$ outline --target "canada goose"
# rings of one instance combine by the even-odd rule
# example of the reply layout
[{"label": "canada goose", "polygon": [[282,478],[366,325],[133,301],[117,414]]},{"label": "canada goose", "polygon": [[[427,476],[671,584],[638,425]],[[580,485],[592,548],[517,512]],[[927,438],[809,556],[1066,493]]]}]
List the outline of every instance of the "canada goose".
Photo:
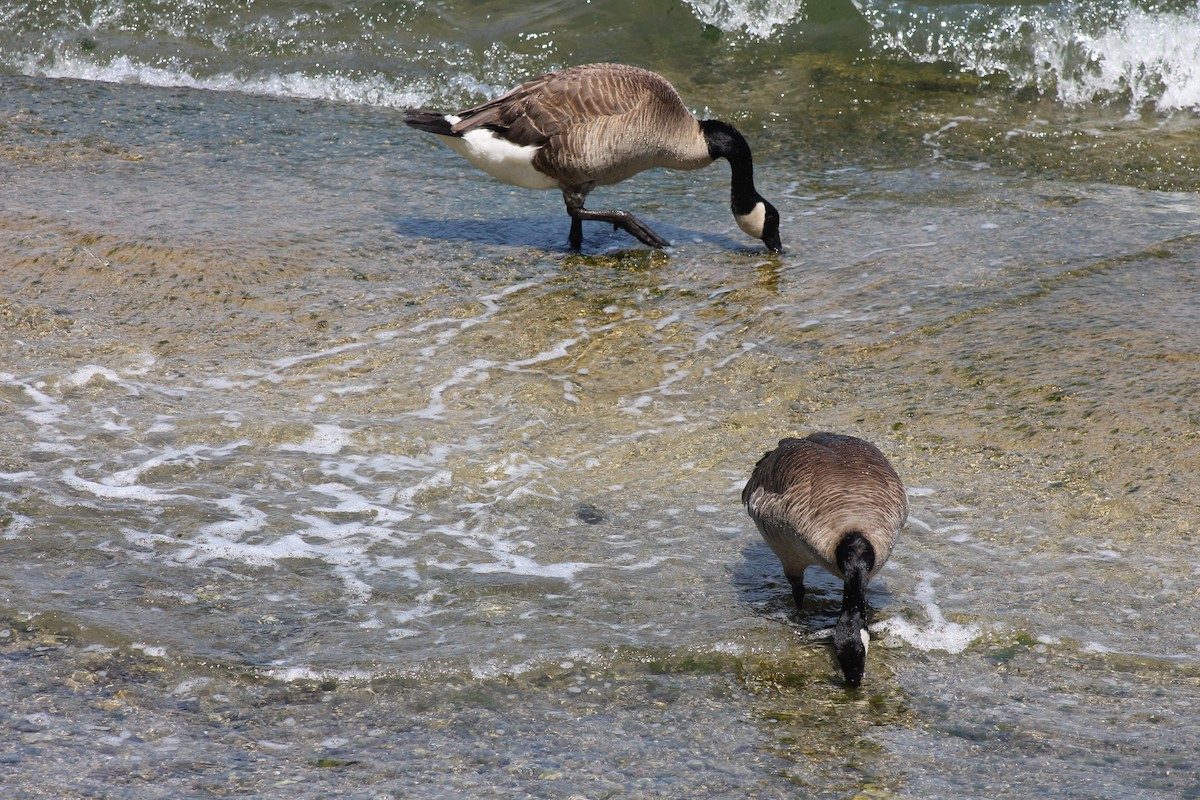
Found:
[{"label": "canada goose", "polygon": [[745,138],[730,124],[714,120],[697,120],[686,108],[673,86],[665,78],[644,69],[620,64],[594,64],[568,68],[532,79],[495,100],[453,114],[417,109],[406,109],[406,124],[434,134],[476,167],[502,181],[528,189],[561,189],[572,222],[568,239],[571,249],[581,249],[583,220],[610,222],[650,247],[661,248],[670,244],[626,210],[596,211],[584,208],[585,199],[594,186],[615,184],[649,168],[696,169],[726,157],[732,170],[731,205],[736,222],[746,234],[762,240],[770,251],[781,251],[778,211],[755,190],[751,152]]},{"label": "canada goose", "polygon": [[907,519],[907,496],[900,479],[884,455],[874,445],[855,437],[830,433],[814,433],[804,438],[786,438],[759,460],[742,494],[742,500],[762,535],[781,562],[799,610],[804,598],[803,572],[809,566],[818,565],[844,580],[842,610],[834,631],[834,647],[847,683],[858,687],[864,674],[869,635],[866,630],[866,585],[890,557],[898,532]]}]

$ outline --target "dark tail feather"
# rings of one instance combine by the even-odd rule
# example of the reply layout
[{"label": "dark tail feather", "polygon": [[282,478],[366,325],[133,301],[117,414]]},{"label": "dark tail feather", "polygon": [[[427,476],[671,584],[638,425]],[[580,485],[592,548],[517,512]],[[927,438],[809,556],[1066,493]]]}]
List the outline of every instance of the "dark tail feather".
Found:
[{"label": "dark tail feather", "polygon": [[435,134],[447,136],[454,136],[452,125],[444,113],[419,109],[405,109],[405,122],[410,126],[420,130]]}]

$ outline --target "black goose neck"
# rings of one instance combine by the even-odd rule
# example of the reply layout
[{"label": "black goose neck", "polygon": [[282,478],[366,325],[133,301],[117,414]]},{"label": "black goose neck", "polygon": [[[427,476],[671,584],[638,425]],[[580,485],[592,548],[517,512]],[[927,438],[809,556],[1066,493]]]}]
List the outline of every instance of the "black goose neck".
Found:
[{"label": "black goose neck", "polygon": [[866,627],[866,607],[865,588],[875,561],[874,548],[862,533],[853,532],[844,536],[836,549],[835,558],[844,578],[843,606],[834,634],[835,651],[848,686],[859,687],[865,671],[867,644],[865,631]]},{"label": "black goose neck", "polygon": [[870,542],[860,533],[855,532],[845,535],[839,543],[835,553],[836,562],[844,577],[843,612],[857,612],[865,615],[866,608],[865,591],[870,574],[875,562],[875,551]]},{"label": "black goose neck", "polygon": [[744,136],[733,125],[717,120],[702,120],[699,125],[708,147],[709,155],[715,160],[723,157],[730,163],[732,176],[731,193],[735,212],[742,214],[748,213],[761,199],[754,185],[753,176],[753,162],[750,147]]}]

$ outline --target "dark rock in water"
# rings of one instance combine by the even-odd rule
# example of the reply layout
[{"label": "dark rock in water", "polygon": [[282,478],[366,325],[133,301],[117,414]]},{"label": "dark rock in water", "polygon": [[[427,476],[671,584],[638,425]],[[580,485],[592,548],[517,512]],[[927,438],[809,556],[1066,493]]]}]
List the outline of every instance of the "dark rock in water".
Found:
[{"label": "dark rock in water", "polygon": [[577,507],[576,514],[577,518],[588,524],[596,524],[604,520],[605,516],[598,508],[588,503],[582,503]]}]

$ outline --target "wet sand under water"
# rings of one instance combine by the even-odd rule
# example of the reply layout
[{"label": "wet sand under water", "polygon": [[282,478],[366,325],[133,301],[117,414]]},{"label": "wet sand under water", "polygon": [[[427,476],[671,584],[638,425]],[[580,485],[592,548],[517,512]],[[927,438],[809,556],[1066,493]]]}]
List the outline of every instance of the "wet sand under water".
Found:
[{"label": "wet sand under water", "polygon": [[[566,224],[557,197],[512,194],[459,169],[452,157],[396,132],[394,114],[123,87],[124,115],[159,115],[161,138],[25,131],[5,153],[0,255],[5,270],[0,531],[8,574],[0,586],[0,679],[8,688],[0,776],[24,798],[118,791],[124,796],[453,797],[745,796],[988,797],[1198,796],[1200,666],[1194,478],[1200,471],[1200,233],[1194,196],[935,165],[793,174],[765,165],[759,180],[781,199],[788,253],[770,259],[740,237],[723,208],[724,172],[652,176],[608,196],[643,212],[677,247],[668,256],[629,250],[619,236],[590,231],[584,256],[563,253]],[[782,576],[737,502],[753,461],[782,434],[833,428],[873,439],[912,489],[912,522],[872,594],[876,638],[863,691],[844,692],[825,646],[807,640],[836,615],[837,584],[814,577],[815,605],[796,617]],[[240,143],[208,139],[216,111],[249,131]]]}]

